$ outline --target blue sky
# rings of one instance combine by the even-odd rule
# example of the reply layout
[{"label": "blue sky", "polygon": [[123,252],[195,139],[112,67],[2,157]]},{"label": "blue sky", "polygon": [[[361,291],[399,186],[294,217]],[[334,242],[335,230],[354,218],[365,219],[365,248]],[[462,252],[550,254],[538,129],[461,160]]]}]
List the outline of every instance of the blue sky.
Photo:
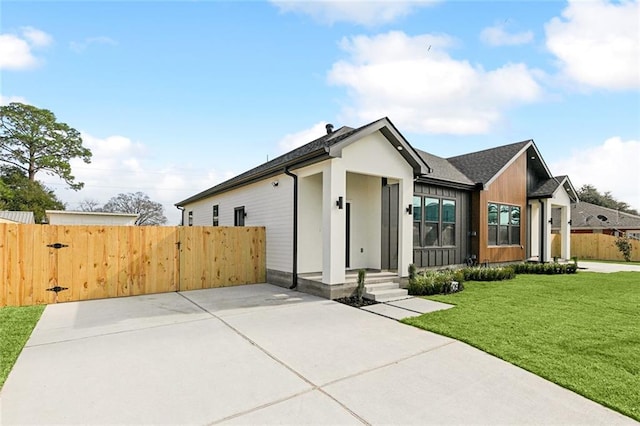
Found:
[{"label": "blue sky", "polygon": [[640,13],[637,1],[541,2],[472,1],[406,2],[326,2],[216,2],[93,1],[37,2],[8,0],[2,3],[0,30],[0,102],[23,101],[53,111],[59,119],[81,131],[86,145],[95,153],[92,164],[73,163],[75,175],[87,186],[80,192],[71,191],[53,177],[40,176],[72,210],[85,198],[103,203],[119,192],[143,191],[164,204],[170,223],[178,223],[178,212],[172,204],[323,134],[326,122],[355,127],[387,115],[415,147],[446,157],[533,138],[554,174],[568,174],[576,186],[589,183],[640,209]]}]

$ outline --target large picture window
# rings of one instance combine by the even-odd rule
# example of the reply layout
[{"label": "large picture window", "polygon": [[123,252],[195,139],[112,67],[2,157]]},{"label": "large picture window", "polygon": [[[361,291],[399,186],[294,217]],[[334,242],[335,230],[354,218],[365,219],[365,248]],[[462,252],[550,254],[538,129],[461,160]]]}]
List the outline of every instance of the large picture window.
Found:
[{"label": "large picture window", "polygon": [[428,197],[414,196],[413,205],[414,235],[414,247],[421,247],[454,246],[456,239],[456,204],[455,200]]},{"label": "large picture window", "polygon": [[494,203],[488,203],[488,245],[520,245],[520,221],[521,209],[519,206],[505,205]]}]

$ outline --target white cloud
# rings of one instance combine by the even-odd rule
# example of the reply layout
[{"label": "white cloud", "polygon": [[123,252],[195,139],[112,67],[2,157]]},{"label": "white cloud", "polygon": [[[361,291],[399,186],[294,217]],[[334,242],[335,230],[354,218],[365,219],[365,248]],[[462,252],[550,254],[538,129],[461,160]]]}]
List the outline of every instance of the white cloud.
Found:
[{"label": "white cloud", "polygon": [[44,47],[49,45],[53,42],[53,38],[48,34],[41,30],[31,27],[22,27],[22,33],[25,39],[27,39],[32,46],[37,47]]},{"label": "white cloud", "polygon": [[487,132],[500,121],[506,109],[515,105],[537,101],[542,95],[542,90],[536,79],[540,71],[532,70],[523,64],[508,64],[493,70],[485,70],[482,66],[451,58],[445,50],[455,44],[454,40],[444,35],[426,35],[409,36],[402,32],[391,32],[371,37],[361,36],[343,39],[340,46],[350,55],[349,59],[334,63],[328,75],[329,84],[347,87],[352,104],[344,110],[345,120],[370,121],[387,115],[399,126],[408,131],[426,133],[475,134]]},{"label": "white cloud", "polygon": [[87,38],[80,42],[71,41],[69,46],[73,51],[77,53],[81,53],[91,46],[97,44],[114,46],[118,44],[116,41],[108,37],[104,36],[100,36],[96,37],[91,37]]},{"label": "white cloud", "polygon": [[23,27],[20,35],[14,34],[0,34],[0,69],[18,70],[35,68],[40,62],[34,55],[32,51],[35,48],[45,47],[52,43],[52,37],[46,33],[33,27]]},{"label": "white cloud", "polygon": [[529,43],[533,41],[534,35],[532,31],[527,31],[514,33],[510,33],[506,30],[506,23],[502,23],[483,29],[480,35],[481,40],[485,43],[492,46],[502,46],[507,45],[509,46],[525,44]]},{"label": "white cloud", "polygon": [[93,152],[91,165],[76,159],[71,161],[72,173],[77,180],[85,183],[84,189],[77,191],[69,190],[64,183],[57,178],[43,174],[36,177],[44,183],[54,189],[59,199],[67,204],[67,210],[78,209],[81,201],[91,199],[98,201],[101,206],[112,197],[120,193],[127,193],[140,191],[147,194],[153,200],[162,204],[169,225],[179,224],[180,215],[174,204],[201,190],[206,189],[235,175],[231,172],[221,173],[215,170],[203,170],[193,169],[185,165],[161,164],[152,162],[148,147],[123,136],[116,135],[103,138],[99,138],[82,132],[83,144]]},{"label": "white cloud", "polygon": [[8,105],[9,103],[16,102],[27,104],[28,104],[28,102],[24,97],[18,96],[5,96],[1,94],[0,95],[0,106]]},{"label": "white cloud", "polygon": [[556,17],[545,25],[547,48],[557,57],[559,65],[564,76],[580,84],[590,87],[619,90],[640,88],[640,11],[638,2],[624,0],[614,3],[600,0],[586,2],[570,1],[568,6],[562,11],[562,18]]},{"label": "white cloud", "polygon": [[623,140],[619,137],[613,137],[606,140],[602,145],[581,149],[573,152],[566,158],[549,165],[556,175],[568,175],[576,189],[586,184],[590,184],[594,186],[602,193],[609,191],[617,200],[626,202],[636,209],[640,209],[640,170],[637,165],[640,157],[640,140]]},{"label": "white cloud", "polygon": [[410,14],[417,8],[431,5],[437,2],[433,0],[417,0],[407,1],[379,0],[375,1],[365,0],[351,0],[347,1],[331,0],[317,0],[313,1],[303,0],[271,0],[271,3],[278,7],[282,13],[292,12],[310,15],[314,19],[324,24],[332,24],[338,22],[349,22],[367,26],[371,26],[389,23]]},{"label": "white cloud", "polygon": [[285,135],[278,143],[278,148],[281,153],[285,153],[314,140],[326,134],[326,127],[327,122],[323,121],[315,124],[310,128],[294,133]]}]

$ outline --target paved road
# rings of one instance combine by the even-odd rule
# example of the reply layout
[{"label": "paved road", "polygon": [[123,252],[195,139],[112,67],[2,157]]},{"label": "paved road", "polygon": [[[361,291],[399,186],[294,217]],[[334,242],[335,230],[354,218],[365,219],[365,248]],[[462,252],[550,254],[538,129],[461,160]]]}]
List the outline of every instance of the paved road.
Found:
[{"label": "paved road", "polygon": [[49,305],[0,394],[0,424],[307,424],[630,424],[638,423],[549,382],[455,340],[406,326],[396,321],[327,300],[265,284],[248,286]]}]

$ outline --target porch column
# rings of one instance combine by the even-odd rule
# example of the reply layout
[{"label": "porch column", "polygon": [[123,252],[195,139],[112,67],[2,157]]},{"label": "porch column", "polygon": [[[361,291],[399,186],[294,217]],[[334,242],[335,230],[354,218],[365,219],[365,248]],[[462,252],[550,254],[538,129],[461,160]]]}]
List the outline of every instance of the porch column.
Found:
[{"label": "porch column", "polygon": [[551,228],[552,226],[550,222],[552,216],[551,215],[552,211],[550,199],[542,199],[542,205],[544,221],[542,228],[542,236],[544,243],[542,249],[542,253],[541,262],[547,262],[551,260]]},{"label": "porch column", "polygon": [[529,203],[530,211],[530,219],[528,225],[530,229],[529,234],[530,240],[528,241],[529,247],[529,254],[531,258],[537,258],[538,261],[541,261],[540,244],[541,231],[540,228],[540,216],[541,212],[540,205],[537,200],[533,200],[535,201]]},{"label": "porch column", "polygon": [[[346,236],[345,223],[346,215],[345,211],[346,205],[346,172],[339,158],[330,160],[323,171],[322,236],[323,241],[322,282],[326,284],[341,284],[345,282],[345,240]],[[336,204],[340,196],[344,204],[341,210]]]},{"label": "porch column", "polygon": [[570,230],[569,219],[570,221],[569,209],[570,207],[564,205],[561,209],[561,225],[560,229],[561,239],[561,257],[566,260],[570,260]]},{"label": "porch column", "polygon": [[413,179],[401,179],[400,185],[398,221],[399,228],[398,249],[398,277],[407,277],[409,265],[413,262],[413,216],[409,214],[405,210],[409,204],[413,204],[414,186]]}]

